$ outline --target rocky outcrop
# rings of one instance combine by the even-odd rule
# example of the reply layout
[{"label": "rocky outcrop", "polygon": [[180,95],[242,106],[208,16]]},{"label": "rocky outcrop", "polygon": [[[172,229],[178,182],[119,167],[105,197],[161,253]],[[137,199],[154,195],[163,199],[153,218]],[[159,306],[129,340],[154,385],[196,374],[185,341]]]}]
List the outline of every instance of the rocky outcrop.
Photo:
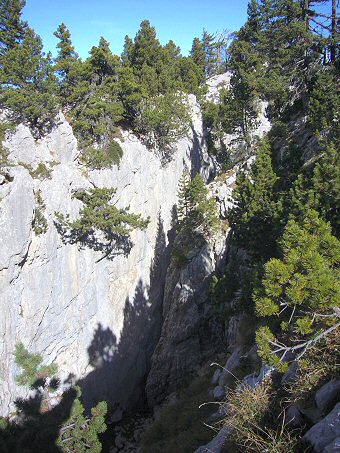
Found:
[{"label": "rocky outcrop", "polygon": [[205,244],[190,251],[187,256],[188,263],[184,266],[176,265],[173,260],[167,272],[163,305],[163,323],[161,336],[152,358],[152,366],[147,380],[146,391],[149,403],[152,407],[162,401],[164,397],[176,389],[186,379],[200,368],[205,361],[214,356],[212,349],[214,346],[211,340],[212,329],[209,329],[209,320],[212,316],[213,308],[206,303],[208,298],[212,275],[217,269],[225,251],[225,240],[222,236],[215,244]]},{"label": "rocky outcrop", "polygon": [[[119,166],[104,170],[90,171],[78,163],[79,150],[71,128],[61,113],[51,133],[36,142],[26,126],[20,125],[4,144],[8,151],[11,165],[1,169],[0,200],[0,282],[1,288],[0,311],[0,334],[3,340],[0,346],[0,415],[8,415],[14,408],[15,398],[27,396],[27,390],[16,385],[15,378],[19,371],[14,362],[13,353],[16,345],[20,340],[30,351],[42,354],[46,363],[57,362],[61,382],[81,384],[86,404],[91,405],[102,399],[116,403],[125,408],[143,401],[145,378],[150,366],[150,358],[159,337],[162,314],[161,307],[165,274],[168,263],[169,243],[168,234],[172,228],[172,212],[177,196],[177,185],[185,166],[190,169],[195,154],[195,172],[200,170],[207,179],[213,172],[213,166],[206,153],[201,115],[195,100],[191,97],[193,124],[191,134],[175,144],[171,161],[165,165],[130,132],[124,131],[120,140],[124,154]],[[129,253],[104,256],[99,243],[96,247],[63,241],[55,226],[55,212],[68,213],[74,218],[82,204],[71,198],[73,190],[91,187],[116,187],[116,203],[119,208],[129,206],[131,211],[151,219],[146,231],[133,231],[131,235],[133,246]],[[34,220],[38,207],[46,219],[47,231],[39,235],[34,232]],[[48,170],[47,174],[38,178],[31,172],[42,162]],[[37,202],[38,193],[41,200]]]},{"label": "rocky outcrop", "polygon": [[303,440],[305,443],[311,445],[316,453],[327,452],[333,452],[340,451],[336,449],[336,445],[340,446],[339,445],[340,431],[340,402],[334,408],[327,416],[317,423],[304,435]]}]

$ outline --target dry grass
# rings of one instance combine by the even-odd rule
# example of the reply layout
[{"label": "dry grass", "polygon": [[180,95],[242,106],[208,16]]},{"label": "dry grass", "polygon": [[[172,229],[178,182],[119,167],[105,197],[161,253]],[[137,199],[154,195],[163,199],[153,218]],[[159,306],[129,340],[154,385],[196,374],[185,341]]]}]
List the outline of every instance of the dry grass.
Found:
[{"label": "dry grass", "polygon": [[299,401],[308,399],[311,394],[329,380],[340,377],[340,329],[337,329],[325,339],[323,343],[319,343],[309,350],[303,360],[299,360],[299,368],[296,374],[296,379],[286,385],[286,389],[289,395],[288,404],[293,404]]},{"label": "dry grass", "polygon": [[226,414],[222,424],[229,427],[231,431],[231,437],[240,451],[260,453],[288,453],[293,452],[297,442],[297,438],[287,430],[284,430],[284,422],[279,428],[275,429],[267,425],[271,425],[270,420],[273,415],[271,411],[271,406],[275,393],[273,389],[271,379],[267,377],[264,381],[253,388],[246,386],[238,386],[235,390],[227,392],[227,402],[222,406]]}]

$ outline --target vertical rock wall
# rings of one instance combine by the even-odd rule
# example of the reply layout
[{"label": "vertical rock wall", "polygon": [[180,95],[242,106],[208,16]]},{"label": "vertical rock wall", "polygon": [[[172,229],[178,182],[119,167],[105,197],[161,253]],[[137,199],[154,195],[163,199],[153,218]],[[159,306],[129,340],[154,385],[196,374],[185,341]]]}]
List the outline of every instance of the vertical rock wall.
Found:
[{"label": "vertical rock wall", "polygon": [[[201,114],[192,96],[193,126],[190,135],[176,143],[172,160],[166,166],[131,133],[124,131],[121,143],[124,154],[119,166],[108,170],[90,171],[79,165],[77,159],[79,151],[71,128],[62,115],[49,135],[36,142],[27,127],[21,124],[5,144],[10,153],[9,158],[12,165],[1,169],[0,190],[0,333],[2,340],[0,347],[0,415],[6,415],[13,411],[15,398],[27,396],[27,390],[16,385],[15,378],[18,372],[13,355],[15,344],[21,341],[30,351],[42,354],[46,363],[57,362],[62,382],[82,384],[85,400],[90,406],[103,398],[124,408],[142,401],[146,375],[150,366],[150,358],[159,336],[162,318],[161,303],[169,250],[168,234],[172,227],[172,208],[176,204],[177,186],[185,165],[190,169],[193,156],[197,171],[200,167],[207,178],[212,169],[212,163],[206,157]],[[151,219],[146,231],[133,231],[131,238],[133,246],[128,256],[121,255],[104,257],[102,252],[86,246],[79,248],[78,244],[63,243],[54,223],[56,210],[75,218],[81,206],[79,201],[70,199],[74,190],[91,187],[117,187],[116,198],[118,207],[130,206],[130,211]],[[47,232],[40,235],[34,233],[32,224],[37,206],[38,190],[45,206],[42,210],[48,225]],[[51,177],[44,179],[33,178],[27,168],[27,163],[34,168],[41,162],[51,169]]]}]

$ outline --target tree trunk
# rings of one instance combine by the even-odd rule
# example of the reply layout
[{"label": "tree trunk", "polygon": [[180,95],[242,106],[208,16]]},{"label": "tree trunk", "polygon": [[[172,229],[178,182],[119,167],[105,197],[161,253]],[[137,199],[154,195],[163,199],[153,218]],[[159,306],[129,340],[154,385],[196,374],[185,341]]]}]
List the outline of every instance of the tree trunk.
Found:
[{"label": "tree trunk", "polygon": [[310,29],[309,28],[309,12],[310,0],[304,0],[303,5],[303,15],[305,22],[306,26],[306,30]]},{"label": "tree trunk", "polygon": [[337,22],[336,24],[337,19],[336,15],[337,11],[336,4],[336,0],[332,0],[332,13],[331,34],[331,39],[332,39],[330,52],[331,50],[331,54],[330,56],[331,62],[334,62],[336,58],[336,54],[337,32]]}]

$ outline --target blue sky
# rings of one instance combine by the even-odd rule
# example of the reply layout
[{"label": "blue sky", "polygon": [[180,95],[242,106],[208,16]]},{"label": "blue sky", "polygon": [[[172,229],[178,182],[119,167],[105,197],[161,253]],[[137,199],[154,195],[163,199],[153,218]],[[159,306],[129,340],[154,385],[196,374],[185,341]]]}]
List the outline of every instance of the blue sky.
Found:
[{"label": "blue sky", "polygon": [[100,36],[104,36],[111,44],[111,50],[115,53],[121,54],[126,33],[133,39],[142,20],[147,19],[156,27],[157,35],[163,45],[171,39],[180,46],[183,55],[188,54],[194,37],[201,35],[203,28],[212,33],[226,29],[232,31],[238,30],[245,21],[248,0],[120,0],[26,0],[26,5],[23,11],[23,17],[29,24],[43,39],[46,51],[51,50],[55,55],[55,47],[57,40],[52,34],[63,21],[71,31],[72,40],[77,52],[82,58],[86,58],[91,47],[98,44]]}]

